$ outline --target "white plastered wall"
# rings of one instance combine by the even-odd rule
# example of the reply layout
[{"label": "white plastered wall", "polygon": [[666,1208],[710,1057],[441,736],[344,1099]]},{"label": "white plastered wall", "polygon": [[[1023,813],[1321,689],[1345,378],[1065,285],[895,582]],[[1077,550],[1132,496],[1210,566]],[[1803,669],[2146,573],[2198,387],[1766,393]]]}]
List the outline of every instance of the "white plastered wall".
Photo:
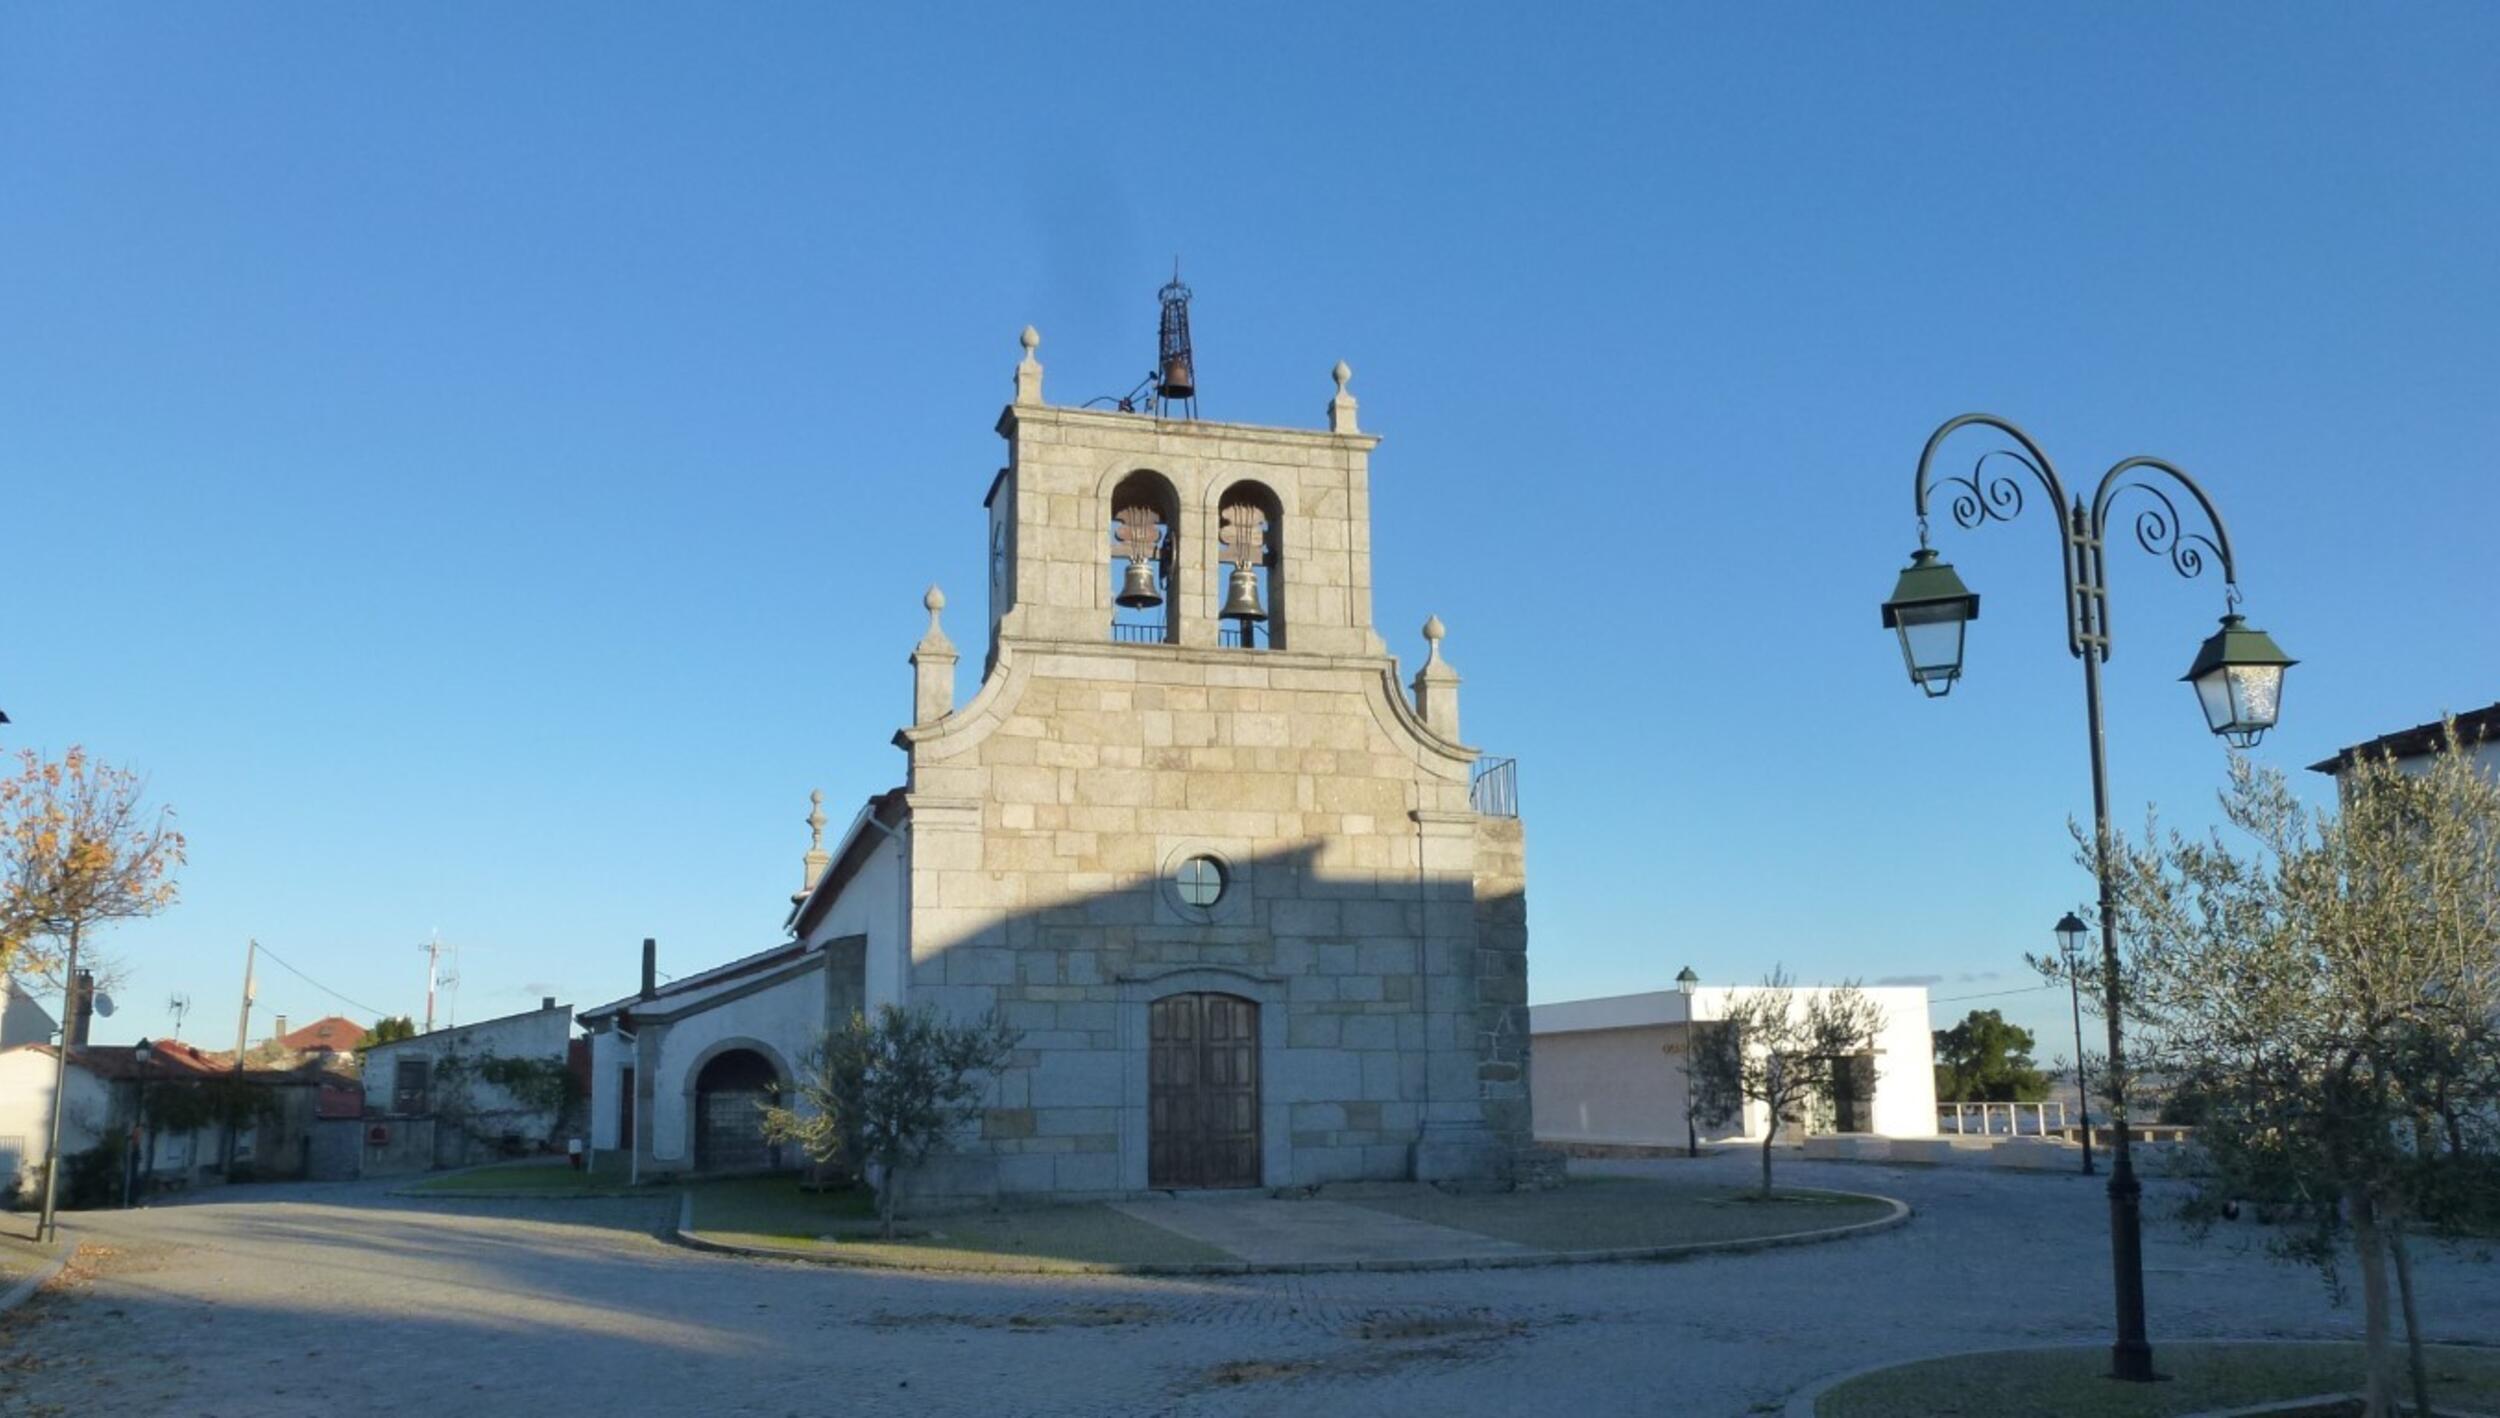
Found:
[{"label": "white plastered wall", "polygon": [[[1683,1045],[1686,1001],[1670,991],[1535,1006],[1532,1010],[1534,1127],[1539,1141],[1679,1147],[1685,1143]],[[1871,986],[1863,991],[1884,1014],[1884,1026],[1876,1038],[1877,1071],[1872,1130],[1885,1137],[1933,1136],[1936,1130],[1932,1054],[1925,989]],[[1704,1023],[1723,1016],[1737,989],[1720,987],[1699,989],[1691,1002],[1691,1015]],[[1702,1131],[1704,1141],[1717,1136],[1761,1137],[1766,1114],[1759,1105],[1748,1105],[1742,1130]]]},{"label": "white plastered wall", "polygon": [[668,1023],[657,1048],[649,1145],[652,1158],[659,1166],[690,1168],[693,1164],[689,1104],[696,1075],[718,1044],[754,1047],[768,1058],[786,1082],[822,1034],[825,1004],[823,969],[813,968],[763,988],[692,1012]]}]

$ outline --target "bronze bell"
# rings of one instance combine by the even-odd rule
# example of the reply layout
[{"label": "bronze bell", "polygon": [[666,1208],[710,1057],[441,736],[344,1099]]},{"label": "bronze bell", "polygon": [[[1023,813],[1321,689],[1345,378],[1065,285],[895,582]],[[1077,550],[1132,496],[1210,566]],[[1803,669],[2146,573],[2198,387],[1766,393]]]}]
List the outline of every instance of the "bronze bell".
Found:
[{"label": "bronze bell", "polygon": [[1249,565],[1236,565],[1230,575],[1227,599],[1220,613],[1222,618],[1248,622],[1260,622],[1268,618],[1259,601],[1256,573]]},{"label": "bronze bell", "polygon": [[1142,558],[1131,558],[1128,562],[1122,587],[1115,599],[1116,604],[1124,608],[1145,609],[1161,605],[1163,598],[1158,588],[1154,567]]},{"label": "bronze bell", "polygon": [[1159,392],[1163,397],[1175,399],[1194,398],[1194,372],[1186,351],[1169,355],[1163,360],[1159,380]]}]

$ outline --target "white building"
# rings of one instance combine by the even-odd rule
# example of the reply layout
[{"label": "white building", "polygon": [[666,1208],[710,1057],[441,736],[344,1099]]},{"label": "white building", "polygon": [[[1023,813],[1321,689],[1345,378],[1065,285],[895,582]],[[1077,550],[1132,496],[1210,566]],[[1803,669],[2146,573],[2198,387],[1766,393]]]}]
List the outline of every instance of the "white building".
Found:
[{"label": "white building", "polygon": [[527,1060],[538,1069],[570,1067],[572,1010],[548,996],[537,1009],[369,1046],[362,1067],[367,1125],[362,1170],[366,1176],[484,1161],[493,1157],[553,1147],[569,1110],[517,1094],[495,1078],[494,1060]]},{"label": "white building", "polygon": [[[1553,1147],[1580,1144],[1657,1147],[1687,1144],[1685,1052],[1694,1020],[1704,1026],[1724,1014],[1738,987],[1702,987],[1689,999],[1672,990],[1531,1006],[1534,1122],[1536,1141]],[[1817,1107],[1803,1131],[1865,1133],[1889,1137],[1932,1137],[1937,1131],[1927,991],[1917,987],[1866,987],[1862,991],[1884,1015],[1884,1028],[1852,1066],[1834,1060],[1836,1076],[1863,1078],[1871,1066],[1873,1089],[1836,1087],[1832,1104]],[[1702,1141],[1762,1137],[1766,1118],[1761,1105],[1749,1104],[1740,1123],[1697,1131]],[[1825,993],[1821,987],[1802,987],[1804,996]]]},{"label": "white building", "polygon": [[[2388,734],[2343,749],[2333,757],[2310,766],[2313,771],[2340,778],[2357,759],[2391,757],[2410,771],[2416,771],[2446,746],[2445,719],[2439,719]],[[2500,778],[2500,702],[2488,706],[2454,715],[2458,733],[2479,767]]]},{"label": "white building", "polygon": [[22,982],[12,976],[0,981],[0,998],[6,1002],[0,1005],[0,1049],[14,1048],[20,1045],[49,1043],[53,1041],[58,1026],[51,1014],[33,998]]}]

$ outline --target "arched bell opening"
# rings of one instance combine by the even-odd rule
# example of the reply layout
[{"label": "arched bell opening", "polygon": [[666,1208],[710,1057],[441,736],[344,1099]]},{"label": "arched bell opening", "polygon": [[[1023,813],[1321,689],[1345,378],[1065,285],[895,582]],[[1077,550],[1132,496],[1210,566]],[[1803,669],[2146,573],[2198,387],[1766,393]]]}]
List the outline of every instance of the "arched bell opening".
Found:
[{"label": "arched bell opening", "polygon": [[1112,604],[1111,637],[1116,641],[1144,643],[1175,643],[1178,639],[1178,614],[1173,573],[1177,563],[1178,498],[1171,484],[1157,473],[1140,469],[1124,478],[1113,490],[1109,522],[1111,543],[1107,566]]},{"label": "arched bell opening", "polygon": [[1216,602],[1220,622],[1219,642],[1228,647],[1281,649],[1286,647],[1282,565],[1282,509],[1276,494],[1263,484],[1245,481],[1227,488],[1219,502]]}]

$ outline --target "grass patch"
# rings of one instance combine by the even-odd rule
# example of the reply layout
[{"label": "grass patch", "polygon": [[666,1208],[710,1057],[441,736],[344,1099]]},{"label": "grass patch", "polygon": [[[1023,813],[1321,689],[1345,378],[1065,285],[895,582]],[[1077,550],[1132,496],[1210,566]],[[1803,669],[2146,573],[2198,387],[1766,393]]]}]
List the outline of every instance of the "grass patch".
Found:
[{"label": "grass patch", "polygon": [[[2307,1344],[2170,1343],[2155,1346],[2156,1366],[2169,1381],[2150,1385],[2124,1384],[2106,1377],[2108,1354],[2100,1345],[1930,1359],[1868,1374],[1836,1387],[1816,1400],[1816,1418],[1993,1418],[2014,1412],[2046,1418],[2158,1418],[2357,1389],[2363,1384],[2361,1345],[2351,1343]],[[2428,1351],[2434,1400],[2442,1407],[2500,1410],[2500,1352],[2433,1345]]]},{"label": "grass patch", "polygon": [[1063,1264],[1167,1264],[1229,1261],[1229,1254],[1098,1204],[1053,1205],[1020,1210],[959,1213],[897,1219],[903,1234],[888,1242],[877,1237],[873,1197],[866,1190],[807,1192],[788,1178],[760,1178],[692,1187],[692,1227],[714,1241],[818,1251],[845,1258],[901,1264],[1017,1268]]},{"label": "grass patch", "polygon": [[58,1248],[52,1245],[40,1245],[30,1239],[12,1234],[0,1235],[0,1289],[22,1279],[53,1259]]},{"label": "grass patch", "polygon": [[1392,1196],[1347,1198],[1350,1204],[1547,1250],[1564,1251],[1640,1248],[1763,1238],[1875,1221],[1891,1214],[1886,1203],[1819,1191],[1781,1190],[1766,1204],[1749,1189],[1699,1186],[1625,1177],[1573,1177],[1559,1190],[1457,1195],[1421,1189]]},{"label": "grass patch", "polygon": [[576,1171],[563,1159],[520,1161],[431,1176],[412,1184],[409,1190],[441,1193],[520,1192],[551,1196],[583,1196],[612,1194],[629,1190],[632,1183],[623,1158],[603,1158],[588,1171]]}]

